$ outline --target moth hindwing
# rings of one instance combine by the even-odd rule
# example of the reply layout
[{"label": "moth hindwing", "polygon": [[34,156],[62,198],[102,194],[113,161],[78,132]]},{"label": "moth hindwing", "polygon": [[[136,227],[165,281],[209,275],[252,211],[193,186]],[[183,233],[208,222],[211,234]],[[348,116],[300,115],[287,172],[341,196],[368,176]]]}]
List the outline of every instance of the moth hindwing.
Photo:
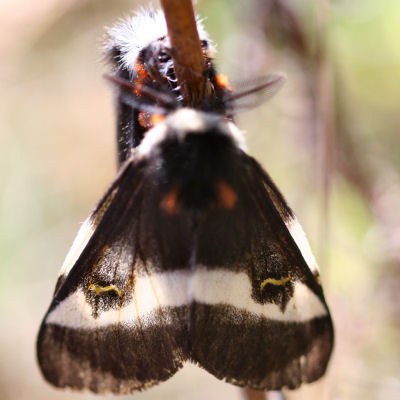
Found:
[{"label": "moth hindwing", "polygon": [[254,159],[245,152],[242,135],[233,123],[218,115],[182,108],[148,131],[135,152],[122,167],[106,194],[81,229],[61,271],[54,297],[40,329],[37,347],[39,362],[45,378],[56,386],[120,393],[144,389],[169,378],[187,361],[196,363],[217,377],[237,385],[257,389],[279,390],[283,387],[296,388],[303,382],[313,382],[325,373],[334,340],[332,323],[320,283],[318,269],[304,234],[293,213],[269,176]]}]

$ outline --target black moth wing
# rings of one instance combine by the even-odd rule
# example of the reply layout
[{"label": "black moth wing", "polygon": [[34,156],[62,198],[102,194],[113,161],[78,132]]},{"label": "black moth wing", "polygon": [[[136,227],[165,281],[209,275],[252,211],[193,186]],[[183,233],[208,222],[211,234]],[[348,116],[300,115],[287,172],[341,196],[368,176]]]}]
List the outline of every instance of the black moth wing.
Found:
[{"label": "black moth wing", "polygon": [[161,131],[152,131],[154,152],[147,153],[145,146],[128,160],[88,221],[84,224],[72,249],[77,255],[69,255],[58,282],[53,300],[43,322],[38,339],[38,358],[45,378],[56,386],[121,393],[142,389],[167,379],[177,371],[185,360],[196,362],[217,377],[238,385],[259,389],[297,388],[302,382],[311,382],[322,376],[327,366],[333,343],[332,323],[319,281],[319,275],[304,234],[279,191],[257,162],[239,149],[232,138],[223,134],[210,116],[202,117],[213,127],[197,133],[174,132],[183,115],[199,118],[193,111],[183,110],[167,120],[168,136],[156,145],[153,141]]},{"label": "black moth wing", "polygon": [[193,283],[193,302],[191,312],[190,332],[192,343],[192,359],[218,378],[239,385],[261,390],[278,390],[285,386],[291,389],[299,387],[302,382],[313,382],[323,375],[327,367],[333,344],[333,328],[331,318],[323,294],[316,265],[303,232],[290,208],[268,175],[254,159],[242,153],[236,169],[232,170],[227,181],[237,194],[238,198],[234,209],[228,212],[216,209],[205,220],[198,234],[197,253],[197,264],[203,272],[197,271]]},{"label": "black moth wing", "polygon": [[[177,371],[187,357],[187,307],[181,304],[176,307],[164,306],[160,302],[171,303],[163,290],[170,282],[155,286],[151,276],[162,266],[172,269],[178,266],[188,264],[191,244],[184,224],[177,223],[171,224],[167,237],[158,231],[158,226],[154,221],[164,224],[163,215],[157,215],[158,206],[150,203],[159,201],[158,189],[154,187],[145,162],[136,162],[131,159],[121,170],[108,191],[87,221],[82,227],[77,239],[80,243],[74,243],[73,248],[78,249],[78,255],[68,261],[72,264],[63,268],[57,284],[53,300],[44,319],[38,336],[37,349],[39,363],[43,374],[48,381],[58,387],[87,388],[95,392],[110,391],[117,393],[143,389],[167,379]],[[159,248],[167,249],[161,256]]]}]

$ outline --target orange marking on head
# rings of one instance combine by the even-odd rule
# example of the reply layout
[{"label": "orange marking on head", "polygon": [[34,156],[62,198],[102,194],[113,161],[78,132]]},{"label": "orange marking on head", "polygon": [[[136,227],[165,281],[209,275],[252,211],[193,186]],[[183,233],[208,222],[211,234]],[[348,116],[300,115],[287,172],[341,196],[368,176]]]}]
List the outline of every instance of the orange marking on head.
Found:
[{"label": "orange marking on head", "polygon": [[134,69],[136,73],[135,86],[134,90],[134,94],[139,97],[141,94],[141,90],[144,84],[144,81],[150,79],[150,77],[144,66],[141,62],[137,62],[135,65]]},{"label": "orange marking on head", "polygon": [[144,128],[148,129],[151,128],[159,123],[164,120],[164,116],[160,114],[152,114],[143,111],[138,114],[138,121],[140,125]]},{"label": "orange marking on head", "polygon": [[225,182],[222,181],[218,183],[219,199],[219,204],[220,206],[229,210],[233,209],[236,203],[237,199],[237,195],[231,186],[229,185]]},{"label": "orange marking on head", "polygon": [[165,195],[161,201],[160,206],[169,214],[177,214],[179,210],[178,209],[178,200],[179,192],[178,188],[174,187]]},{"label": "orange marking on head", "polygon": [[135,82],[135,86],[133,90],[133,91],[135,95],[135,96],[139,97],[141,96],[141,92],[143,85],[143,83],[139,81],[137,81]]},{"label": "orange marking on head", "polygon": [[138,114],[138,121],[140,125],[144,128],[151,128],[152,126],[151,117],[149,113],[143,111]]},{"label": "orange marking on head", "polygon": [[143,80],[150,77],[144,66],[141,62],[137,62],[134,68],[135,71],[139,80]]},{"label": "orange marking on head", "polygon": [[232,90],[231,85],[230,87],[229,81],[226,75],[222,74],[217,74],[215,78],[216,79],[216,83],[221,87],[223,87],[229,90]]},{"label": "orange marking on head", "polygon": [[164,120],[164,116],[160,114],[152,114],[150,119],[152,126],[154,126],[163,121]]}]

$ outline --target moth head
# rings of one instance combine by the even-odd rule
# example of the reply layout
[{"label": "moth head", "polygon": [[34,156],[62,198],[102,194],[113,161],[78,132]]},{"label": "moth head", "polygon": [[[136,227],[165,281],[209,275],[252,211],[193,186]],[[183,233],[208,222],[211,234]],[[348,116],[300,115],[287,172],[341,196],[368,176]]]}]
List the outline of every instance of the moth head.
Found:
[{"label": "moth head", "polygon": [[139,146],[136,151],[139,157],[148,157],[152,152],[157,150],[164,143],[170,140],[174,140],[180,143],[184,143],[188,136],[199,135],[199,136],[214,135],[221,135],[231,139],[234,146],[244,151],[246,150],[244,135],[231,120],[220,114],[200,111],[190,108],[181,108],[171,113],[161,122],[147,132],[145,137]]},{"label": "moth head", "polygon": [[[170,50],[170,44],[167,32],[167,27],[163,11],[160,9],[157,10],[151,7],[141,8],[131,16],[120,20],[114,25],[106,30],[106,41],[104,44],[104,51],[106,59],[118,70],[124,69],[132,74],[139,58],[144,62],[154,59],[154,55],[160,55],[160,61],[162,65],[168,59],[164,57]],[[213,44],[204,28],[201,18],[196,15],[196,19],[197,27],[202,44],[203,50],[210,56],[214,50]]]},{"label": "moth head", "polygon": [[[143,135],[147,134],[147,130],[155,126],[152,122],[160,120],[152,118],[153,114],[166,116],[185,105],[180,85],[176,77],[171,45],[163,12],[150,8],[142,9],[131,17],[120,21],[115,25],[107,30],[107,41],[105,45],[105,55],[112,68],[112,74],[107,78],[114,83],[119,104],[128,105],[139,112],[137,123],[143,131]],[[214,46],[203,26],[201,18],[196,17],[196,21],[200,39],[204,62],[203,93],[201,103],[197,105],[197,109],[206,112],[217,113],[231,120],[235,114],[252,108],[264,102],[274,95],[281,87],[285,79],[281,74],[271,74],[250,79],[237,85],[229,83],[225,75],[217,73],[213,60]]]}]

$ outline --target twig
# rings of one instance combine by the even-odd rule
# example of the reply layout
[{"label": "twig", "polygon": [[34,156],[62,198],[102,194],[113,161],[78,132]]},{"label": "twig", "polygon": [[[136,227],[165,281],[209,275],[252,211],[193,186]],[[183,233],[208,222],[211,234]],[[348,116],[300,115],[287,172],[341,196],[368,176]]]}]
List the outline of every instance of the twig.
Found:
[{"label": "twig", "polygon": [[243,399],[246,400],[285,400],[285,398],[282,392],[278,391],[267,392],[248,389],[243,389]]},{"label": "twig", "polygon": [[175,72],[184,100],[184,105],[195,106],[200,103],[203,93],[205,64],[198,32],[196,24],[195,16],[191,0],[161,0],[161,4],[163,9],[167,24],[168,32],[172,48],[172,57],[174,64]]},{"label": "twig", "polygon": [[259,391],[248,389],[243,389],[243,399],[246,400],[268,400],[268,398],[267,393],[263,391]]},{"label": "twig", "polygon": [[319,0],[314,3],[315,7],[316,24],[315,31],[315,45],[313,65],[314,83],[315,81],[313,97],[315,139],[317,144],[317,163],[319,167],[320,174],[319,178],[322,189],[322,201],[320,215],[319,237],[321,238],[320,242],[319,257],[321,264],[327,270],[329,262],[326,251],[329,243],[330,223],[330,203],[334,165],[335,133],[335,114],[333,96],[333,74],[329,63],[326,39],[327,11],[329,4],[329,0]]},{"label": "twig", "polygon": [[317,181],[321,190],[321,205],[318,236],[320,240],[319,258],[322,265],[327,269],[329,260],[327,256],[326,249],[329,242],[330,208],[330,200],[332,184],[332,178],[334,171],[334,154],[336,138],[334,92],[333,76],[326,39],[326,27],[330,0],[324,0],[314,1],[315,11],[315,24],[311,41],[308,34],[309,29],[298,15],[295,7],[288,0],[257,0],[256,15],[270,43],[276,46],[285,46],[295,57],[305,75],[309,97],[311,101],[311,119],[312,127],[311,132],[313,143],[316,143],[315,150]]}]

